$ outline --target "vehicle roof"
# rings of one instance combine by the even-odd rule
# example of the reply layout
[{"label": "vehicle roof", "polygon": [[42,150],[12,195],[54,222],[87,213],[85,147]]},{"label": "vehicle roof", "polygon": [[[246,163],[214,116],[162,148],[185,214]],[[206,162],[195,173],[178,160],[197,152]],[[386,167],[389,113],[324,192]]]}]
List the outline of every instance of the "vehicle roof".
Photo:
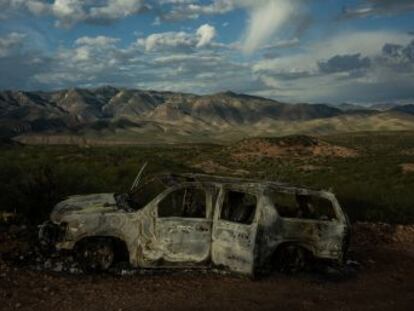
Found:
[{"label": "vehicle roof", "polygon": [[276,181],[271,181],[255,179],[244,178],[225,176],[203,174],[193,173],[165,173],[158,175],[154,176],[154,178],[160,178],[164,182],[170,185],[172,185],[184,182],[195,182],[211,184],[228,185],[244,185],[248,184],[251,186],[262,186],[266,187],[270,189],[281,190],[311,191],[323,191],[319,189],[314,189],[307,187],[297,186],[289,184]]}]

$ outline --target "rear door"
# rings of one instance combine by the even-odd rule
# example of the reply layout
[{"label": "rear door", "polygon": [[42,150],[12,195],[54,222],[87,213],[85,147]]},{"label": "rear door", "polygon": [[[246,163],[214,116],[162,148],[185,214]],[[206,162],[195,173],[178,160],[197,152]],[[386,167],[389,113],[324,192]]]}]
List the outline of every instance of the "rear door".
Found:
[{"label": "rear door", "polygon": [[210,192],[193,185],[187,185],[174,188],[167,193],[159,202],[157,208],[156,231],[159,248],[162,254],[162,258],[166,266],[181,265],[189,266],[204,263],[208,261],[210,256],[212,228],[212,216],[211,210],[212,200]]},{"label": "rear door", "polygon": [[315,256],[323,258],[340,259],[343,252],[343,244],[347,228],[347,224],[346,219],[334,195],[326,192],[315,192],[309,191],[305,193],[292,193],[274,192],[272,195],[272,200],[276,209],[281,217],[278,230],[283,233],[283,241],[289,241],[296,242],[308,248],[313,250]]},{"label": "rear door", "polygon": [[258,225],[257,222],[258,198],[257,194],[237,189],[225,188],[223,187],[220,191],[216,202],[214,214],[212,242],[212,260],[215,265],[223,266],[234,272],[251,275],[254,270],[256,238]]}]

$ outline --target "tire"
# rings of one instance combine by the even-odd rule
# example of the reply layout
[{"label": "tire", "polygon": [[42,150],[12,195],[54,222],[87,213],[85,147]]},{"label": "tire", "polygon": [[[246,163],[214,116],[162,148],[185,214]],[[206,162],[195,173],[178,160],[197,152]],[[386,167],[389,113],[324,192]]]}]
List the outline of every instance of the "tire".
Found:
[{"label": "tire", "polygon": [[308,259],[307,251],[303,248],[299,246],[293,245],[286,245],[280,247],[276,252],[274,260],[275,264],[277,270],[283,273],[289,274],[293,274],[301,272],[305,269]]},{"label": "tire", "polygon": [[105,271],[109,269],[113,263],[115,257],[114,246],[111,240],[107,239],[89,239],[82,242],[77,249],[77,258],[80,266],[82,270],[86,273],[93,273]]}]

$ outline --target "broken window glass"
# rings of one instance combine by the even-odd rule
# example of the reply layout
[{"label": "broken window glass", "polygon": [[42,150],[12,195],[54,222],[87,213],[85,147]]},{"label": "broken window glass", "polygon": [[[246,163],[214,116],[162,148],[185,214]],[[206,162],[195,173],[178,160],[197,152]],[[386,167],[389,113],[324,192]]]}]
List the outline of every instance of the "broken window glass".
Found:
[{"label": "broken window glass", "polygon": [[250,194],[242,192],[234,191],[226,191],[225,197],[223,203],[221,214],[221,219],[233,222],[244,224],[251,224],[254,218],[256,209],[257,201],[256,197]]},{"label": "broken window glass", "polygon": [[158,210],[158,217],[172,217],[195,218],[206,218],[206,194],[204,190],[193,188],[183,188],[174,191],[170,193],[159,203]]}]

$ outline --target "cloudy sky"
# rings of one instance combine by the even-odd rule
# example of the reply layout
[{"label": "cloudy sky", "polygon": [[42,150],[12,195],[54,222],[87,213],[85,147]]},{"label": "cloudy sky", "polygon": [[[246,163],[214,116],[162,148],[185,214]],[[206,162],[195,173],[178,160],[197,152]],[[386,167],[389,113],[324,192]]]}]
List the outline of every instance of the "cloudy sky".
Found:
[{"label": "cloudy sky", "polygon": [[290,102],[362,102],[410,101],[414,99],[414,0],[158,0],[0,0],[0,89],[48,90],[72,87],[91,87],[109,85],[135,88],[180,91],[204,94],[227,90],[269,97]]}]

